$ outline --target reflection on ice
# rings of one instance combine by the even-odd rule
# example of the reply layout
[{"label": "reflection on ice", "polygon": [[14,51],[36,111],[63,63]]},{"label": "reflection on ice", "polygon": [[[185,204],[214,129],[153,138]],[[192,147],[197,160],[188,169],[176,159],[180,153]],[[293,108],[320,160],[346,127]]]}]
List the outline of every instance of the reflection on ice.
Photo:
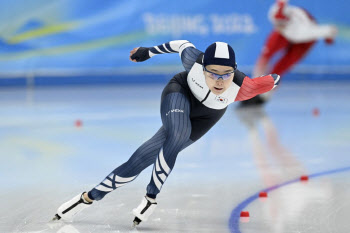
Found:
[{"label": "reflection on ice", "polygon": [[[53,233],[61,232],[100,233],[150,232],[154,233],[193,232],[207,233],[218,232],[231,232],[228,224],[232,210],[251,195],[256,194],[256,200],[249,204],[250,220],[246,223],[240,222],[238,212],[237,223],[242,233],[263,233],[321,233],[330,232],[339,233],[350,232],[349,216],[350,172],[346,172],[310,178],[306,183],[300,182],[301,175],[310,175],[323,171],[349,166],[350,110],[350,85],[343,84],[330,90],[328,85],[284,85],[265,108],[239,112],[227,110],[223,118],[208,134],[180,153],[173,171],[157,200],[159,206],[150,219],[135,229],[131,229],[133,217],[131,211],[143,196],[150,177],[148,172],[142,173],[132,184],[113,193],[87,210],[72,223],[61,223],[51,227],[48,223],[64,200],[68,200],[77,193],[92,188],[110,170],[127,159],[134,149],[159,128],[159,97],[163,86],[137,86],[138,95],[130,96],[130,89],[123,87],[101,87],[55,88],[48,90],[33,89],[33,98],[29,105],[23,97],[25,90],[0,91],[0,174],[1,190],[0,233],[26,233],[30,232]],[[295,183],[272,190],[264,200],[258,197],[259,191],[297,178]],[[315,117],[309,114],[314,106],[320,106],[322,114]],[[83,126],[78,129],[73,124],[76,119],[81,119]]]}]

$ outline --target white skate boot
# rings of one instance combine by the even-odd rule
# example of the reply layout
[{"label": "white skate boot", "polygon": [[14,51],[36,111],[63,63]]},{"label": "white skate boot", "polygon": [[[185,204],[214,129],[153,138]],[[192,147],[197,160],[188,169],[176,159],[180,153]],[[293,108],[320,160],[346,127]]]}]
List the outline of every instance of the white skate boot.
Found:
[{"label": "white skate boot", "polygon": [[133,222],[133,227],[134,227],[140,224],[141,221],[147,221],[147,220],[149,217],[154,211],[157,205],[155,199],[150,198],[146,196],[144,197],[143,198],[141,204],[136,208],[132,211],[135,216],[135,218]]},{"label": "white skate boot", "polygon": [[57,220],[64,219],[62,220],[67,221],[71,222],[76,214],[80,212],[84,209],[90,206],[92,203],[85,200],[83,196],[84,193],[78,195],[73,198],[69,201],[63,204],[59,207],[55,216],[52,220]]}]

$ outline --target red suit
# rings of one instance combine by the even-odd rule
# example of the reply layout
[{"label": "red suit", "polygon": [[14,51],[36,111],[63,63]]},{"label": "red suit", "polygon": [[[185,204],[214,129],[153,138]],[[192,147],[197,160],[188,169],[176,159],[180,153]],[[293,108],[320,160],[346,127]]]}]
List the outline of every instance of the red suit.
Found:
[{"label": "red suit", "polygon": [[[298,7],[287,5],[286,1],[279,0],[273,5],[271,7],[269,11],[269,19],[274,26],[274,30],[270,34],[267,39],[253,71],[252,77],[257,77],[266,73],[274,73],[278,74],[282,77],[287,72],[309,52],[317,40],[321,39],[325,39],[327,43],[332,43],[333,39],[337,33],[337,29],[331,25],[318,25],[313,17],[305,10]],[[249,103],[256,104],[260,104],[265,102],[269,96],[265,95],[263,96],[258,96],[254,99],[249,100]],[[271,69],[268,69],[269,63],[273,56],[281,50],[282,54],[275,64],[271,65]]]}]

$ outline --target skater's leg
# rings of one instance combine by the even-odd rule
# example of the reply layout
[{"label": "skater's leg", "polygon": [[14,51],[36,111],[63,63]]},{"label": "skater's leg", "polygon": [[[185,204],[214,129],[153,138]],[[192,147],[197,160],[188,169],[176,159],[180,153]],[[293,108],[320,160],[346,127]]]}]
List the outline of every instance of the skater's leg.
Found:
[{"label": "skater's leg", "polygon": [[97,186],[88,193],[85,192],[78,195],[67,202],[61,205],[58,209],[54,219],[55,220],[63,219],[68,221],[72,221],[74,216],[81,211],[86,208],[90,206],[93,200],[99,200],[103,198],[106,194],[123,185],[135,179],[138,174],[144,169],[150,165],[153,164],[158,154],[161,147],[165,140],[165,131],[163,126],[152,138],[139,147],[127,162],[117,168]]},{"label": "skater's leg", "polygon": [[161,188],[174,166],[178,153],[187,145],[191,144],[190,136],[191,134],[190,107],[190,103],[186,97],[181,93],[171,93],[166,96],[163,101],[161,107],[161,115],[164,128],[166,132],[166,139],[160,151],[154,164],[151,181],[147,187],[147,196],[151,198],[156,198],[156,195],[160,192]]},{"label": "skater's leg", "polygon": [[[312,42],[303,43],[295,44],[290,44],[281,58],[277,61],[272,70],[270,73],[274,73],[279,74],[281,78],[282,78],[285,73],[286,73],[296,64],[308,53],[315,43],[314,41]],[[261,95],[260,95],[264,101],[266,101],[270,99],[272,94],[278,89],[274,89],[273,91],[267,92]]]},{"label": "skater's leg", "polygon": [[174,166],[178,153],[193,142],[190,139],[191,132],[190,109],[190,103],[183,93],[174,92],[167,95],[163,100],[161,106],[161,115],[164,128],[166,132],[166,139],[162,147],[159,152],[157,159],[155,161],[150,183],[147,187],[147,193],[138,207],[133,210],[134,215],[136,216],[134,220],[134,225],[138,225],[142,221],[146,221],[153,212],[157,204],[155,201],[156,195],[160,192],[161,188]]},{"label": "skater's leg", "polygon": [[[252,73],[252,78],[259,77],[257,76],[265,75],[268,73],[275,73],[277,72],[269,72],[269,66],[272,58],[279,52],[283,50],[287,49],[290,44],[285,37],[283,37],[278,31],[273,31],[268,37],[260,54],[258,60],[257,60]],[[256,106],[264,104],[268,99],[271,92],[268,92],[261,95],[258,95],[248,100],[242,101],[240,104],[241,107],[252,106]],[[278,73],[277,74],[282,75]]]},{"label": "skater's leg", "polygon": [[272,73],[276,73],[283,77],[283,75],[287,72],[296,64],[308,53],[315,43],[315,41],[311,42],[295,44],[290,45],[286,52],[276,63],[271,72]]},{"label": "skater's leg", "polygon": [[165,140],[165,130],[162,126],[157,133],[150,139],[138,148],[133,154],[127,162],[118,167],[114,170],[98,185],[90,191],[89,190],[88,195],[89,199],[96,200],[101,200],[105,195],[119,187],[120,187],[130,182],[136,178],[141,172],[143,170],[152,164],[153,164]]},{"label": "skater's leg", "polygon": [[268,71],[268,66],[273,56],[279,51],[286,48],[289,44],[289,43],[279,32],[275,31],[273,31],[267,38],[263,48],[256,63],[252,74],[252,78],[259,77],[257,76],[265,75]]}]

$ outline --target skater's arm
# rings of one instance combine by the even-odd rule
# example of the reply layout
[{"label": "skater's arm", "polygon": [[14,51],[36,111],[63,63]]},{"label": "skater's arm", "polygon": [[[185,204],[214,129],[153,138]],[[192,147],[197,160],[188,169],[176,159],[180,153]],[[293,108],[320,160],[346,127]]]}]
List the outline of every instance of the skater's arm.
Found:
[{"label": "skater's arm", "polygon": [[133,49],[130,53],[130,60],[134,62],[141,62],[146,60],[154,56],[159,54],[170,53],[179,53],[184,67],[185,67],[186,71],[190,70],[198,57],[202,52],[195,48],[195,46],[190,42],[186,40],[176,40],[165,43],[161,45],[150,47],[138,47]]},{"label": "skater's arm", "polygon": [[269,15],[269,19],[274,25],[275,29],[281,33],[287,40],[293,43],[302,43],[314,41],[320,39],[332,39],[336,36],[337,32],[337,28],[333,25],[321,24],[322,25],[317,24],[314,18],[304,9],[299,7],[293,6],[286,6],[284,2],[279,2],[270,8]]},{"label": "skater's arm", "polygon": [[240,89],[236,97],[235,101],[241,101],[250,99],[256,96],[257,95],[262,94],[269,91],[273,89],[278,85],[280,78],[280,76],[276,74],[270,74],[268,75],[262,76],[252,79],[247,76],[246,75],[241,83],[240,88]]},{"label": "skater's arm", "polygon": [[288,28],[288,30],[283,31],[282,34],[283,35],[290,41],[294,43],[303,43],[317,40],[322,39],[334,39],[337,33],[337,29],[335,26],[331,25],[317,25],[316,23],[310,22],[309,23],[305,23],[304,26],[295,26]]}]

